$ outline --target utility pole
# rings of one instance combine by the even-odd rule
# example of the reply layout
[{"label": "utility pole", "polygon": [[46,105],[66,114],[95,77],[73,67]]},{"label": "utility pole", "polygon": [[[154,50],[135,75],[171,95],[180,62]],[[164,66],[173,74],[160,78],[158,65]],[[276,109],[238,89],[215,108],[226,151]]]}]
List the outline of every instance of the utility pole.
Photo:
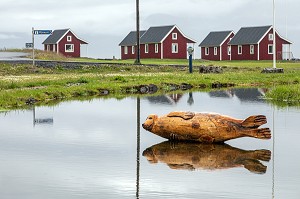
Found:
[{"label": "utility pole", "polygon": [[275,0],[273,0],[273,67],[275,70],[276,66],[276,31],[275,16],[276,18],[275,13]]},{"label": "utility pole", "polygon": [[135,64],[141,64],[140,59],[140,26],[139,11],[139,0],[136,0],[136,37],[137,43],[136,41],[137,45],[136,56]]},{"label": "utility pole", "polygon": [[276,15],[275,9],[276,11],[275,6],[275,0],[273,0],[273,49],[272,47],[273,53],[273,67],[271,68],[264,68],[262,72],[263,73],[284,73],[284,69],[282,68],[276,68],[276,53],[277,55],[276,48],[276,25],[275,20],[276,16],[275,13]]}]

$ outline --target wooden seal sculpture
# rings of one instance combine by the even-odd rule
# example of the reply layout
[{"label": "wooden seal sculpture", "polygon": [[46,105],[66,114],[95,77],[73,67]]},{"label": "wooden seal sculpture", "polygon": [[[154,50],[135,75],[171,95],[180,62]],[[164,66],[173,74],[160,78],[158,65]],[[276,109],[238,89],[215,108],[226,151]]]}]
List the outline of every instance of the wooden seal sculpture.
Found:
[{"label": "wooden seal sculpture", "polygon": [[266,173],[267,167],[260,162],[263,161],[269,161],[271,157],[271,151],[263,149],[257,150],[244,150],[237,148],[231,146],[227,144],[208,144],[193,142],[174,142],[166,141],[159,144],[154,145],[148,148],[143,151],[143,156],[146,157],[149,162],[154,164],[160,162],[168,165],[171,169],[184,170],[219,170],[235,168],[239,167],[243,167],[253,173],[262,174]]},{"label": "wooden seal sculpture", "polygon": [[223,115],[212,113],[177,112],[172,112],[164,116],[159,117],[154,114],[149,115],[144,123],[142,124],[143,128],[157,135],[170,140],[187,141],[194,141],[206,143],[217,143],[226,141],[232,139],[243,137],[252,137],[260,139],[270,139],[271,137],[270,128],[257,128],[267,122],[266,117],[262,115],[257,115],[251,116],[244,120],[238,119]]}]

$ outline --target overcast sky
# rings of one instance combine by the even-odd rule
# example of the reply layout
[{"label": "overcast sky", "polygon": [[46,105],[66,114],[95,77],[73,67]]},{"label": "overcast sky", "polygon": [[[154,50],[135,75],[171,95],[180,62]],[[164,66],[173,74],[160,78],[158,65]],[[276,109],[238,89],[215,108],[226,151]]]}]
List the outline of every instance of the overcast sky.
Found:
[{"label": "overcast sky", "polygon": [[[111,58],[114,56],[120,59],[120,48],[118,45],[122,40],[131,30],[135,30],[135,0],[112,0],[108,1],[98,0],[24,0],[0,0],[0,48],[23,48],[26,42],[31,42],[31,28],[40,29],[52,29],[50,30],[69,28],[79,37],[89,42],[88,47],[83,49],[83,55],[96,58]],[[171,25],[175,24],[188,36],[194,39],[200,43],[210,31],[233,30],[236,32],[242,27],[249,26],[257,26],[272,25],[272,0],[170,0],[140,0],[140,17],[141,29],[147,29],[151,26]],[[300,57],[300,34],[299,15],[300,0],[276,0],[276,23],[277,29],[282,36],[293,42],[292,49],[294,57]],[[36,44],[37,48],[43,49],[42,43],[47,36],[35,36]],[[195,50],[199,55],[199,47]]]}]

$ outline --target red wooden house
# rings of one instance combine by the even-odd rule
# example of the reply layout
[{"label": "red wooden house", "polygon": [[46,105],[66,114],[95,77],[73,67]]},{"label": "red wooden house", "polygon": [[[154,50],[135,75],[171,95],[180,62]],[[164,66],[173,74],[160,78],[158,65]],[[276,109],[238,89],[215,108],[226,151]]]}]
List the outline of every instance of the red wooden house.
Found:
[{"label": "red wooden house", "polygon": [[58,30],[54,30],[50,36],[46,38],[47,39],[43,42],[45,51],[51,51],[56,52],[68,57],[80,57],[80,48],[82,44],[87,44],[89,43],[85,41],[76,36],[70,29],[62,29]]},{"label": "red wooden house", "polygon": [[213,60],[217,61],[224,60],[230,60],[230,49],[228,45],[228,43],[234,36],[234,32],[232,31],[219,31],[215,32],[210,32],[205,39],[201,42],[199,46],[201,49],[201,58],[207,60]]},{"label": "red wooden house", "polygon": [[[241,28],[231,40],[228,44],[231,52],[230,60],[273,60],[273,37],[274,39],[273,30],[273,26],[261,26],[259,27],[245,27]],[[290,49],[288,52],[283,52],[283,45],[288,45],[289,49],[292,42],[291,42],[279,35],[276,30],[276,55],[278,60],[282,60],[284,53],[289,53]]]},{"label": "red wooden house", "polygon": [[[187,49],[188,45],[195,44],[196,42],[195,40],[191,39],[184,34],[176,25],[166,26],[151,27],[145,31],[140,31],[140,58],[173,59],[187,59]],[[127,35],[119,45],[121,48],[121,59],[136,59],[136,31],[132,31]]]}]

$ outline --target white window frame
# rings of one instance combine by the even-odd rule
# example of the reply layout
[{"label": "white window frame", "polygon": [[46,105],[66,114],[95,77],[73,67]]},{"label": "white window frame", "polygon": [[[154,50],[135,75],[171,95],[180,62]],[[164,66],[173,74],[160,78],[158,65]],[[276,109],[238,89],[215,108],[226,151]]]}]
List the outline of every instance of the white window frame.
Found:
[{"label": "white window frame", "polygon": [[53,52],[57,51],[56,50],[56,44],[53,44]]},{"label": "white window frame", "polygon": [[172,52],[173,54],[178,53],[178,43],[172,43]]},{"label": "white window frame", "polygon": [[205,47],[205,55],[209,55],[209,47]]},{"label": "white window frame", "polygon": [[[65,44],[65,52],[74,52],[74,44]],[[71,49],[69,50],[67,50],[67,46],[71,46]]]},{"label": "white window frame", "polygon": [[177,40],[177,33],[172,33],[172,40]]},{"label": "white window frame", "polygon": [[132,54],[135,54],[135,46],[132,46],[131,51]]},{"label": "white window frame", "polygon": [[149,53],[149,44],[145,44],[145,53]]},{"label": "white window frame", "polygon": [[[268,54],[271,55],[272,55],[274,51],[273,44],[269,44],[268,47]],[[270,52],[270,47],[272,47],[272,52]]]},{"label": "white window frame", "polygon": [[159,45],[157,44],[155,44],[155,53],[158,53],[159,49]]},{"label": "white window frame", "polygon": [[227,54],[230,55],[231,55],[231,46],[228,46],[227,49]]},{"label": "white window frame", "polygon": [[218,47],[214,47],[214,55],[218,55]]},{"label": "white window frame", "polygon": [[127,56],[128,52],[128,47],[126,46],[124,46],[124,54],[126,54]]},{"label": "white window frame", "polygon": [[47,51],[50,51],[50,46],[49,43],[46,47]]},{"label": "white window frame", "polygon": [[238,45],[238,54],[241,55],[243,51],[242,49],[242,45]]},{"label": "white window frame", "polygon": [[269,41],[273,41],[274,38],[273,33],[270,33],[268,36]]},{"label": "white window frame", "polygon": [[253,55],[255,50],[254,49],[254,45],[250,45],[250,54]]},{"label": "white window frame", "polygon": [[70,36],[67,36],[67,41],[70,42],[72,41],[72,36],[68,35]]}]

